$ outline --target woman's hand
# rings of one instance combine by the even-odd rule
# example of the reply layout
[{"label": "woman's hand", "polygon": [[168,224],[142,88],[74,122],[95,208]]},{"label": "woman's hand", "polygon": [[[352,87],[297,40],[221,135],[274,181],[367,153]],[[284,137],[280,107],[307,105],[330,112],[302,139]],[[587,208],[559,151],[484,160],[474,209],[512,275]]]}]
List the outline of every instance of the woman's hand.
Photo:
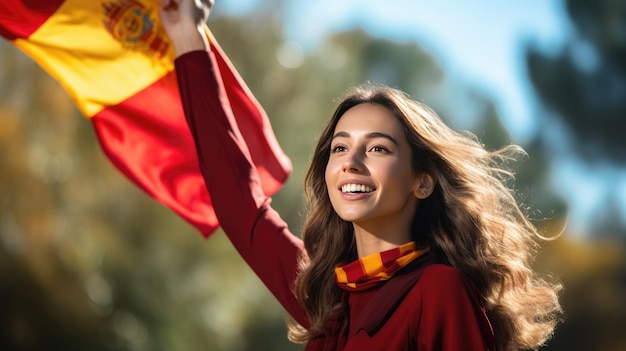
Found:
[{"label": "woman's hand", "polygon": [[160,12],[161,22],[165,29],[174,47],[177,57],[187,52],[197,50],[207,50],[208,44],[203,28],[213,5],[213,0],[161,0]]}]

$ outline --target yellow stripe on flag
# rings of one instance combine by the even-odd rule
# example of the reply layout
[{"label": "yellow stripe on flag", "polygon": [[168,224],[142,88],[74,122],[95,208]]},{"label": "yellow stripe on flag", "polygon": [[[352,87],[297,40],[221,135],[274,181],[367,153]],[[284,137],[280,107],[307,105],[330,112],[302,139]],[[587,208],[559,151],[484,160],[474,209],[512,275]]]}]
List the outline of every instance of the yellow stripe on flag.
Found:
[{"label": "yellow stripe on flag", "polygon": [[13,43],[32,57],[63,85],[86,117],[92,117],[106,107],[118,104],[153,83],[173,69],[173,49],[164,31],[158,22],[158,6],[154,1],[144,0],[111,0],[107,1],[85,0],[67,0],[40,28],[27,39],[18,39]]}]

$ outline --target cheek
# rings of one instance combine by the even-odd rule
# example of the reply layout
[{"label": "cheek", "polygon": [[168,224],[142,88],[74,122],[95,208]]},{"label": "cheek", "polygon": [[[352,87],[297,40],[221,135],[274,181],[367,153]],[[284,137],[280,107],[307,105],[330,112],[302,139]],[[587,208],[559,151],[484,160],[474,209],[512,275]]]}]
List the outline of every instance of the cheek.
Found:
[{"label": "cheek", "polygon": [[330,162],[329,162],[326,167],[325,172],[325,179],[326,187],[330,194],[330,185],[332,182],[332,175],[331,166]]},{"label": "cheek", "polygon": [[410,168],[403,165],[396,164],[389,167],[381,169],[381,173],[379,173],[379,179],[385,179],[385,182],[397,191],[404,193],[407,192],[412,192],[414,181],[414,177],[413,173]]},{"label": "cheek", "polygon": [[331,159],[329,159],[326,166],[325,171],[325,178],[328,185],[330,179],[331,181],[335,175],[336,177],[336,163],[338,162],[333,162],[333,160]]},{"label": "cheek", "polygon": [[337,196],[337,192],[338,180],[341,172],[341,168],[338,168],[338,163],[331,160],[329,160],[326,166],[324,175],[327,191],[332,203],[334,197]]}]

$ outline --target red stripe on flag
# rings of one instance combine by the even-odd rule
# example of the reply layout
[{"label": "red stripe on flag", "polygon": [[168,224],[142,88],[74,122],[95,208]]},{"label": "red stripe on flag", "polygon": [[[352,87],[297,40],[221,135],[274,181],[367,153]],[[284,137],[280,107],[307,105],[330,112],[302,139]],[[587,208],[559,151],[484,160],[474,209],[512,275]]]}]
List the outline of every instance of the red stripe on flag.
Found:
[{"label": "red stripe on flag", "polygon": [[64,0],[27,0],[15,1],[0,0],[0,35],[9,40],[14,40],[18,38],[27,38],[34,32],[60,7]]},{"label": "red stripe on flag", "polygon": [[263,109],[249,89],[215,39],[211,38],[211,50],[214,54],[227,95],[240,132],[248,147],[251,158],[262,180],[262,185],[266,194],[270,195],[278,191],[291,173],[292,169],[291,161],[281,148],[275,137],[268,117]]},{"label": "red stripe on flag", "polygon": [[211,205],[210,199],[200,172],[194,141],[187,126],[179,96],[175,74],[172,72],[137,94],[117,105],[105,109],[91,119],[102,148],[109,159],[123,174],[157,200],[169,207],[207,236],[219,226]]}]

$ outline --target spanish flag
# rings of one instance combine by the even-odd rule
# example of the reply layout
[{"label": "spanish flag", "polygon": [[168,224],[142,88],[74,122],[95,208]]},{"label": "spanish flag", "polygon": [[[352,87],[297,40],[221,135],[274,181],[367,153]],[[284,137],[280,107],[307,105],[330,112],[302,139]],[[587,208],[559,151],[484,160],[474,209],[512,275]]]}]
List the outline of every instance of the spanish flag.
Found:
[{"label": "spanish flag", "polygon": [[[63,86],[84,116],[91,121],[104,153],[124,175],[158,201],[169,207],[194,226],[206,237],[219,226],[199,168],[194,141],[187,126],[181,103],[173,64],[174,56],[173,48],[159,21],[157,0],[3,0],[0,3],[0,35],[13,43],[40,65]],[[270,196],[281,187],[291,171],[291,163],[278,144],[270,126],[269,119],[217,43],[212,38],[210,50],[215,54],[225,90],[242,136],[245,140],[249,153],[259,172],[265,193]]]}]

